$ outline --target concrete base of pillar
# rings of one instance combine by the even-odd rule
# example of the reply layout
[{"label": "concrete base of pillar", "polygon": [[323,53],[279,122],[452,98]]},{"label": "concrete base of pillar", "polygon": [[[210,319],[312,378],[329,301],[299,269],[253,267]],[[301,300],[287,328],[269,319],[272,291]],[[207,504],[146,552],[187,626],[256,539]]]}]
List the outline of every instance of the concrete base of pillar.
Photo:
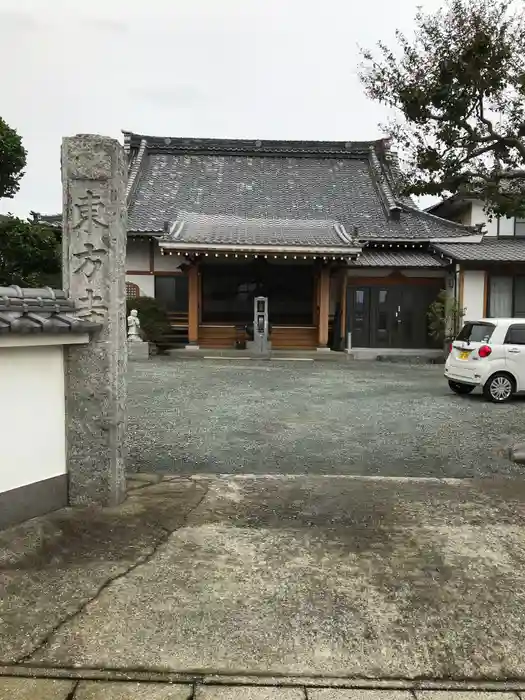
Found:
[{"label": "concrete base of pillar", "polygon": [[185,350],[190,351],[195,351],[200,350],[200,346],[197,344],[191,344],[191,343],[185,346]]},{"label": "concrete base of pillar", "polygon": [[[246,344],[246,349],[256,353],[257,350],[257,343],[254,341],[247,341]],[[272,346],[271,341],[268,341],[267,346],[267,352],[269,352],[272,350]]]},{"label": "concrete base of pillar", "polygon": [[143,360],[149,359],[149,342],[129,342],[129,340],[127,344],[128,352],[128,361]]},{"label": "concrete base of pillar", "polygon": [[327,347],[317,347],[317,352],[331,352],[331,348]]}]

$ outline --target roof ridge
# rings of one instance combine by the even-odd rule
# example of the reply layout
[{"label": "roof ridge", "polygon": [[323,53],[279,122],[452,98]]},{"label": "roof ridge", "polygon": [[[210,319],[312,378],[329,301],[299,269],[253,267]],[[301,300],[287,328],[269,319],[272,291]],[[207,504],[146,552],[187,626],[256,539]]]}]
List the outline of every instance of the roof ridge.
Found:
[{"label": "roof ridge", "polygon": [[375,149],[370,146],[369,153],[369,160],[372,171],[372,175],[376,175],[373,179],[375,182],[379,191],[380,197],[386,212],[391,218],[395,219],[400,209],[399,203],[397,201],[391,188]]},{"label": "roof ridge", "polygon": [[233,152],[265,155],[273,153],[277,155],[281,154],[306,155],[337,155],[341,156],[366,155],[370,148],[381,151],[385,148],[385,139],[379,139],[363,141],[325,141],[303,140],[253,139],[234,139],[186,137],[165,137],[136,134],[132,132],[124,131],[124,146],[127,152],[137,149],[142,141],[146,138],[150,150],[172,151],[174,152],[205,151],[231,153]]},{"label": "roof ridge", "polygon": [[147,139],[143,138],[140,143],[140,146],[134,160],[130,171],[126,188],[126,200],[129,204],[136,189],[136,188],[144,159],[144,155],[147,149],[148,145]]}]

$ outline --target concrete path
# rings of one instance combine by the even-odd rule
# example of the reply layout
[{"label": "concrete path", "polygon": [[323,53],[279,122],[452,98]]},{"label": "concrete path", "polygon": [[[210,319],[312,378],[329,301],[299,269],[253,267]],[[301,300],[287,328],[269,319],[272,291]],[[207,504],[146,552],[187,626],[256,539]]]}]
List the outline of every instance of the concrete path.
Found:
[{"label": "concrete path", "polygon": [[520,480],[485,480],[383,479],[344,477],[172,477],[168,480],[142,475],[132,482],[129,499],[120,508],[64,510],[0,534],[0,661],[15,668],[112,669],[166,673],[318,677],[323,678],[525,680],[525,483]]}]

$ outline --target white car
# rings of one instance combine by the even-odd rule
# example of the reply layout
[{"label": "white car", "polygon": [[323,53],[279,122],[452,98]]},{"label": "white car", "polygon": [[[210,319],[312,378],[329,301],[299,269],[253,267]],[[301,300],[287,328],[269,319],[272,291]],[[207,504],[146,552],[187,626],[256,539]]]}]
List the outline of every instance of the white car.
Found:
[{"label": "white car", "polygon": [[485,397],[493,402],[502,403],[509,400],[517,392],[525,391],[525,318],[488,318],[477,321],[466,322],[457,337],[452,343],[445,367],[445,375],[452,390],[458,394],[469,394],[477,387],[481,388]]}]

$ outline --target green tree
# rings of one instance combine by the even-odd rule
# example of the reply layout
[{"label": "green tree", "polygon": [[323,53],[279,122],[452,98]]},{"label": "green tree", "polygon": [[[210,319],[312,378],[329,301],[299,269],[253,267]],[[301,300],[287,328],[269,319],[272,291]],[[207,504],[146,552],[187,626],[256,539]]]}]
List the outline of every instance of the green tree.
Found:
[{"label": "green tree", "polygon": [[11,198],[18,192],[20,185],[20,181],[23,175],[23,169],[26,164],[26,158],[27,154],[22,144],[21,138],[0,116],[0,198]]},{"label": "green tree", "polygon": [[61,287],[61,230],[31,221],[25,221],[12,216],[0,217],[0,286],[6,286],[14,284],[23,287],[40,287],[44,286]]},{"label": "green tree", "polygon": [[384,128],[398,149],[404,171],[400,188],[405,194],[434,195],[457,193],[473,196],[485,201],[488,214],[525,216],[525,14],[521,5],[509,0],[447,0],[443,8],[433,13],[417,12],[415,19],[415,34],[411,39],[396,31],[397,45],[394,51],[380,42],[374,55],[370,50],[362,51],[361,81],[369,97],[393,109],[394,117]]}]

